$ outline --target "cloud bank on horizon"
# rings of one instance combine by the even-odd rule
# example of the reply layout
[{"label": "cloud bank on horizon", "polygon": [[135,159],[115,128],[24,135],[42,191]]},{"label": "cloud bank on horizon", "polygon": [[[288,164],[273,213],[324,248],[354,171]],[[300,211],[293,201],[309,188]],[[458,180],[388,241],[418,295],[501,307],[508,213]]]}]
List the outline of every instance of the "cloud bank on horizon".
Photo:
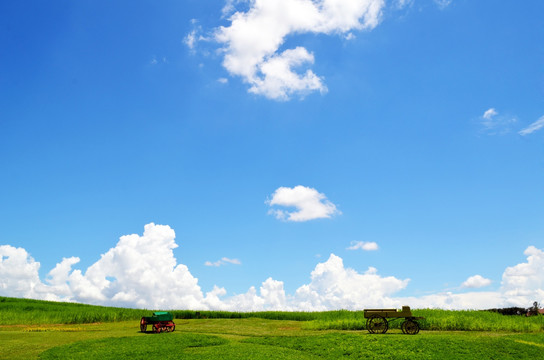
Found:
[{"label": "cloud bank on horizon", "polygon": [[[501,288],[497,291],[456,293],[438,293],[421,297],[396,297],[395,294],[407,287],[410,279],[379,275],[376,268],[370,267],[363,273],[345,267],[342,258],[333,254],[324,262],[318,263],[310,275],[310,282],[301,286],[292,294],[286,294],[283,281],[267,278],[258,289],[253,286],[244,294],[227,296],[227,289],[216,286],[205,295],[186,265],[177,263],[172,250],[177,247],[174,230],[168,225],[145,224],[143,236],[135,234],[122,236],[114,247],[110,249],[84,272],[72,268],[81,260],[76,257],[65,258],[49,272],[44,283],[39,278],[40,263],[34,260],[25,249],[4,245],[0,246],[0,295],[7,296],[62,301],[71,301],[101,305],[143,308],[221,310],[239,311],[290,310],[319,311],[337,309],[357,310],[367,307],[399,307],[408,303],[415,308],[472,309],[514,306],[526,307],[534,301],[544,301],[544,250],[530,245],[523,253],[528,257],[526,262],[506,268],[502,276]],[[490,280],[478,275],[466,279],[462,286],[466,288],[480,288],[490,284]],[[162,259],[159,264],[143,261],[151,255]]]}]

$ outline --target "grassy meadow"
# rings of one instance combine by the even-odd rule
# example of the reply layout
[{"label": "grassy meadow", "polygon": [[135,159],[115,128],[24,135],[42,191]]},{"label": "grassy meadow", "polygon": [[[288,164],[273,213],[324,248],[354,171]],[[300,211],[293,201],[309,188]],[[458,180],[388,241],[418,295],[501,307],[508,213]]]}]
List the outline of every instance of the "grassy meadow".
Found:
[{"label": "grassy meadow", "polygon": [[420,323],[422,330],[417,336],[404,335],[399,329],[400,321],[392,322],[386,334],[369,334],[366,330],[362,311],[292,312],[260,312],[248,313],[201,311],[174,311],[176,332],[164,334],[140,333],[138,320],[142,317],[150,315],[153,310],[140,310],[0,297],[0,359],[81,359],[85,358],[118,359],[141,359],[158,356],[163,359],[338,359],[342,358],[427,359],[539,359],[544,357],[544,317],[505,316],[485,311],[414,310],[414,315],[426,317]]}]

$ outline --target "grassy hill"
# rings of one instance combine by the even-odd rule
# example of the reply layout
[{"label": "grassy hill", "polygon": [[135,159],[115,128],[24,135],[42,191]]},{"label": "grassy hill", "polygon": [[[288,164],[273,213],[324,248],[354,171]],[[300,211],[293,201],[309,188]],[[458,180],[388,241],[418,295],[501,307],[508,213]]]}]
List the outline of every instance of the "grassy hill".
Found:
[{"label": "grassy hill", "polygon": [[[71,303],[0,297],[0,325],[31,324],[79,324],[138,320],[143,316],[149,316],[154,310],[146,310],[99,306]],[[459,311],[428,309],[415,309],[412,314],[426,318],[420,322],[421,330],[456,331],[492,331],[535,332],[544,331],[544,316],[527,317],[523,316],[506,316],[495,312],[481,311]],[[256,318],[274,320],[289,320],[305,322],[302,326],[306,329],[319,330],[335,329],[340,330],[361,330],[366,328],[366,322],[361,311],[353,311],[343,310],[319,312],[294,312],[276,311],[254,312],[201,311],[183,310],[170,310],[176,319],[233,319]],[[400,321],[391,323],[390,328],[399,328]]]},{"label": "grassy hill", "polygon": [[426,317],[421,322],[422,331],[416,336],[404,335],[398,328],[400,321],[392,324],[387,334],[369,334],[366,330],[362,311],[294,312],[273,312],[171,311],[175,314],[176,332],[164,334],[147,334],[139,332],[139,319],[153,311],[0,297],[0,359],[145,359],[151,357],[166,359],[360,359],[534,359],[541,358],[544,351],[544,317],[505,316],[485,311],[414,310],[414,315]]}]

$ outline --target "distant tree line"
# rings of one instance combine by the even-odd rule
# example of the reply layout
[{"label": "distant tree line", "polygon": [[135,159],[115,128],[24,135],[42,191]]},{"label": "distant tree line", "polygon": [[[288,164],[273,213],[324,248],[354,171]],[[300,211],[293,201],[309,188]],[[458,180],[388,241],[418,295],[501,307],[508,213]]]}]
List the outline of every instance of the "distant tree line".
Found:
[{"label": "distant tree line", "polygon": [[486,310],[486,311],[495,312],[499,313],[503,315],[517,315],[534,316],[539,315],[543,313],[539,306],[539,303],[535,301],[531,307],[527,308],[516,307],[500,308],[495,308]]}]

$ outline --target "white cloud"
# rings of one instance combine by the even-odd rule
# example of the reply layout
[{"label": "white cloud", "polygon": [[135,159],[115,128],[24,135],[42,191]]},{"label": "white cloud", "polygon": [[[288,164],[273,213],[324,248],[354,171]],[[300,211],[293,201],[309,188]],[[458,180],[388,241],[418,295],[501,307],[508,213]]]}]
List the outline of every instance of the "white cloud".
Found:
[{"label": "white cloud", "polygon": [[332,253],[326,262],[317,264],[311,275],[311,282],[298,288],[293,298],[293,306],[301,310],[315,311],[331,309],[361,309],[365,307],[383,307],[396,306],[398,302],[390,296],[408,286],[409,279],[402,280],[391,276],[383,277],[377,274],[377,270],[371,267],[364,273],[359,273],[352,269],[344,267],[342,259]]},{"label": "white cloud", "polygon": [[395,298],[401,304],[409,304],[413,308],[429,308],[451,310],[480,309],[484,309],[497,308],[511,306],[503,300],[500,292],[475,292],[461,293],[444,292],[418,297],[411,297]]},{"label": "white cloud", "polygon": [[9,245],[2,245],[0,248],[0,292],[8,294],[15,297],[37,297],[36,287],[41,284],[38,272],[41,263],[35,261],[24,248],[16,248]]},{"label": "white cloud", "polygon": [[532,133],[543,128],[544,128],[544,116],[542,116],[536,121],[520,131],[519,132],[520,135],[524,136]]},{"label": "white cloud", "polygon": [[484,287],[490,285],[492,281],[483,277],[480,275],[475,275],[470,277],[464,282],[460,285],[464,288],[479,288]]},{"label": "white cloud", "polygon": [[[511,131],[511,126],[519,121],[515,116],[505,115],[499,115],[499,112],[494,108],[487,109],[480,118],[481,125],[483,125],[483,131],[491,135],[502,135],[507,133]],[[523,136],[528,135],[543,128],[544,128],[544,116],[539,118],[539,119],[517,133]]]},{"label": "white cloud", "polygon": [[489,108],[491,109],[486,110],[483,115],[483,119],[491,120],[489,119],[491,119],[499,113],[493,108]]},{"label": "white cloud", "polygon": [[202,35],[201,36],[202,28],[199,24],[198,26],[198,22],[196,19],[192,19],[191,22],[193,29],[184,37],[182,41],[189,49],[194,54],[197,43],[201,41],[210,41],[210,38]]},{"label": "white cloud", "polygon": [[299,222],[322,218],[328,218],[341,213],[332,202],[329,201],[324,194],[318,192],[316,189],[299,185],[293,188],[283,187],[277,188],[272,195],[272,199],[265,201],[268,205],[273,206],[294,207],[296,211],[290,211],[278,209],[270,209],[269,214],[275,215],[278,219]]},{"label": "white cloud", "polygon": [[238,265],[241,264],[240,260],[236,259],[231,259],[224,257],[223,256],[222,261],[223,261],[227,263],[236,264]]},{"label": "white cloud", "polygon": [[219,78],[217,81],[222,84],[226,84],[228,83],[228,79],[226,78]]},{"label": "white cloud", "polygon": [[226,0],[225,3],[224,7],[222,9],[222,18],[227,18],[233,14],[236,10],[236,6],[240,4],[248,3],[252,0]]},{"label": "white cloud", "polygon": [[79,263],[80,259],[77,257],[71,257],[69,258],[65,258],[52,269],[47,275],[46,282],[49,283],[50,288],[45,291],[56,295],[51,298],[58,299],[66,297],[70,297],[72,292],[68,283],[69,277],[72,270],[72,266]]},{"label": "white cloud", "polygon": [[317,90],[323,93],[327,91],[320,78],[315,75],[311,70],[307,70],[303,75],[296,73],[290,69],[306,63],[313,63],[314,59],[313,54],[308,53],[306,49],[301,47],[286,50],[280,54],[272,56],[264,63],[260,67],[262,78],[255,78],[249,92],[280,100],[288,100],[290,96],[296,93],[303,95],[315,90]]},{"label": "white cloud", "polygon": [[236,259],[232,259],[225,257],[221,258],[223,259],[214,262],[206,261],[204,265],[206,266],[210,266],[217,267],[228,264],[234,264],[239,265],[241,264],[240,260]]},{"label": "white cloud", "polygon": [[483,132],[489,135],[503,135],[509,133],[513,124],[517,123],[518,119],[514,116],[504,114],[506,115],[499,115],[499,112],[495,108],[491,108],[486,110],[483,115],[479,117],[480,124],[482,125],[482,132]]},{"label": "white cloud", "polygon": [[283,282],[269,278],[261,284],[261,286],[258,293],[255,287],[252,286],[246,293],[232,296],[223,300],[221,306],[221,310],[239,311],[243,310],[244,311],[284,310],[294,310],[289,303],[283,287]]},{"label": "white cloud", "polygon": [[252,0],[248,2],[249,8],[246,12],[240,11],[234,12],[234,6],[241,1],[228,0],[223,10],[223,15],[230,14],[230,26],[221,26],[216,30],[215,39],[224,45],[223,49],[224,55],[223,66],[233,75],[242,77],[244,81],[250,85],[249,91],[275,100],[286,100],[295,95],[304,95],[312,91],[326,92],[326,88],[321,77],[317,76],[309,69],[297,71],[300,66],[313,63],[314,57],[306,48],[298,47],[278,52],[286,37],[290,35],[306,33],[343,34],[353,30],[372,29],[378,25],[385,2],[380,0]]},{"label": "white cloud", "polygon": [[377,269],[370,267],[366,272],[361,274],[352,269],[344,267],[342,259],[332,253],[327,261],[317,264],[311,275],[310,283],[300,286],[293,295],[286,295],[283,282],[269,278],[263,282],[258,292],[255,287],[251,287],[246,293],[229,297],[217,303],[215,308],[224,310],[247,311],[279,310],[294,311],[317,311],[333,309],[360,309],[366,307],[402,306],[399,302],[390,296],[407,286],[409,279],[401,280],[394,277],[383,277],[377,274]]},{"label": "white cloud", "polygon": [[197,41],[197,31],[198,30],[194,29],[188,34],[187,34],[183,40],[184,44],[187,45],[188,48],[192,50],[194,49],[196,41]]},{"label": "white cloud", "polygon": [[261,284],[260,291],[261,295],[266,303],[270,309],[276,309],[278,310],[287,308],[287,300],[283,286],[283,282],[269,278]]},{"label": "white cloud", "polygon": [[81,301],[92,303],[108,303],[122,306],[135,305],[139,307],[157,308],[176,307],[200,307],[204,300],[198,281],[183,264],[178,264],[173,254],[173,249],[179,246],[175,242],[175,232],[168,226],[151,224],[144,226],[144,232],[142,236],[135,234],[122,236],[116,246],[107,252],[83,274],[78,270],[73,271],[68,280],[74,298]]},{"label": "white cloud", "polygon": [[440,9],[444,9],[449,6],[452,2],[454,0],[434,0],[434,1],[438,6]]},{"label": "white cloud", "polygon": [[524,253],[527,257],[527,262],[516,265],[512,267],[507,267],[502,276],[501,291],[512,306],[527,306],[524,304],[535,301],[542,302],[544,299],[544,251],[533,246],[529,246]]},{"label": "white cloud", "polygon": [[158,65],[160,63],[167,64],[168,62],[167,58],[166,57],[162,57],[159,61],[156,56],[153,56],[152,60],[150,61],[150,65]]},{"label": "white cloud", "polygon": [[222,265],[223,264],[225,264],[220,260],[219,260],[215,262],[207,261],[203,264],[206,266],[215,267],[218,267]]},{"label": "white cloud", "polygon": [[472,292],[456,294],[450,292],[444,293],[440,293],[417,298],[413,297],[409,298],[404,298],[403,301],[411,303],[420,308],[424,307],[448,309],[484,309],[506,307],[528,307],[535,301],[544,302],[544,251],[533,246],[529,246],[524,253],[527,257],[527,262],[506,268],[502,277],[501,287],[498,291],[484,292]]},{"label": "white cloud", "polygon": [[352,241],[350,246],[346,249],[351,250],[357,250],[359,249],[367,251],[373,251],[378,250],[378,244],[375,242],[354,241]]},{"label": "white cloud", "polygon": [[[354,310],[372,307],[399,307],[407,304],[415,308],[478,309],[515,306],[528,307],[535,301],[544,302],[544,250],[531,246],[525,250],[526,262],[505,268],[502,278],[501,287],[496,291],[476,291],[461,293],[446,292],[417,297],[399,297],[394,295],[408,286],[410,280],[380,275],[375,267],[370,267],[363,273],[345,267],[341,258],[333,254],[325,261],[317,264],[311,273],[310,282],[301,286],[292,294],[285,294],[283,281],[268,278],[257,288],[252,285],[246,293],[228,296],[226,289],[216,286],[204,295],[196,279],[185,265],[177,263],[172,250],[178,246],[175,241],[175,233],[169,226],[150,224],[145,226],[143,235],[127,235],[120,238],[119,242],[84,272],[71,268],[80,261],[77,257],[65,258],[50,271],[44,284],[39,278],[38,272],[40,264],[33,259],[25,249],[4,245],[0,246],[0,295],[53,300],[73,301],[104,305],[154,309],[208,309],[237,311],[288,310],[312,311],[338,309],[349,309]],[[466,289],[488,285],[490,280],[477,275],[467,279],[463,285]],[[237,259],[221,258],[223,262],[238,263]]]},{"label": "white cloud", "polygon": [[414,0],[397,0],[395,4],[395,6],[397,9],[401,9],[407,6],[411,6],[413,4]]}]

